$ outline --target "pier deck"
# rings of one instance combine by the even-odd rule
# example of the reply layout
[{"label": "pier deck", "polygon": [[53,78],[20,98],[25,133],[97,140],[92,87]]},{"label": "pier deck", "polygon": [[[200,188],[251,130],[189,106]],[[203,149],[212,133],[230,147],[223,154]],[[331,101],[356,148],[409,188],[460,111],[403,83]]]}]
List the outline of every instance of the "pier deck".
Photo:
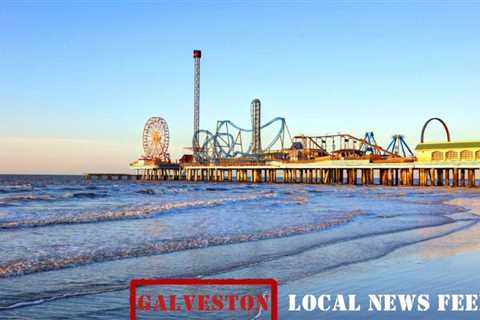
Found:
[{"label": "pier deck", "polygon": [[478,187],[480,175],[480,161],[427,163],[415,162],[391,163],[373,163],[366,160],[336,160],[332,161],[310,162],[290,162],[270,161],[259,164],[251,163],[216,165],[211,164],[207,165],[189,163],[167,167],[147,168],[137,168],[137,175],[103,173],[94,173],[86,175],[86,179],[106,179],[110,180],[123,179],[150,181],[183,180],[187,181],[255,183],[292,183],[325,184],[375,185],[394,186],[423,186]]},{"label": "pier deck", "polygon": [[420,163],[416,162],[402,163],[372,163],[368,161],[335,161],[286,163],[274,161],[259,165],[252,164],[234,165],[206,165],[192,164],[182,165],[176,180],[220,182],[283,183],[341,184],[403,186],[440,186],[463,187],[478,187],[477,179],[480,172],[480,163],[476,161],[472,162],[464,162]]}]

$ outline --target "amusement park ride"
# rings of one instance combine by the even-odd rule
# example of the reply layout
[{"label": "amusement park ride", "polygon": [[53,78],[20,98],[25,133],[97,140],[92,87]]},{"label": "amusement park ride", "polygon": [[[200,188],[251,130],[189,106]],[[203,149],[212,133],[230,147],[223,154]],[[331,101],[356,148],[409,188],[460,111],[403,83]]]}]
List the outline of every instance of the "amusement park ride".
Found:
[{"label": "amusement park ride", "polygon": [[[260,100],[256,99],[252,101],[252,106],[256,105],[252,114],[252,129],[242,128],[229,120],[221,120],[217,121],[216,131],[212,132],[207,130],[198,130],[195,134],[194,139],[194,143],[198,148],[195,153],[195,160],[200,163],[217,162],[235,159],[239,161],[249,161],[262,160],[265,154],[273,152],[276,146],[280,150],[285,150],[286,146],[290,146],[291,142],[291,137],[285,119],[280,117],[275,118],[260,126]],[[276,132],[271,140],[268,144],[262,147],[261,142],[261,133],[268,128],[277,128]],[[250,140],[247,136],[251,136]]]},{"label": "amusement park ride", "polygon": [[[151,117],[146,123],[143,132],[143,144],[144,154],[136,161],[130,164],[130,168],[138,170],[135,176],[143,180],[167,180],[251,182],[277,182],[279,177],[285,183],[357,184],[372,185],[370,184],[417,186],[435,185],[440,186],[476,186],[476,173],[480,168],[480,141],[451,142],[448,128],[443,120],[436,118],[429,119],[423,126],[421,137],[421,143],[416,146],[416,155],[407,144],[403,135],[395,134],[386,148],[378,145],[373,132],[367,131],[363,139],[347,133],[330,134],[318,136],[297,135],[292,137],[285,118],[277,117],[262,124],[261,119],[261,100],[253,99],[250,106],[251,128],[244,128],[229,120],[218,120],[215,129],[211,131],[200,128],[200,68],[201,50],[194,50],[194,119],[192,143],[192,154],[184,155],[178,162],[172,163],[168,152],[169,134],[167,122],[162,117]],[[427,125],[434,120],[440,122],[444,127],[447,138],[447,142],[424,143],[424,135]]]},{"label": "amusement park ride", "polygon": [[[358,138],[350,134],[344,133],[320,136],[291,136],[285,117],[277,117],[263,124],[261,122],[261,101],[257,99],[252,100],[250,108],[251,114],[251,128],[244,128],[229,120],[217,120],[215,131],[200,129],[200,60],[202,55],[200,50],[193,50],[194,64],[194,120],[192,146],[193,156],[183,156],[182,162],[191,162],[201,164],[209,164],[253,162],[263,163],[268,160],[289,161],[300,161],[343,160],[367,159],[373,162],[390,161],[406,162],[414,161],[414,154],[406,143],[402,135],[394,135],[388,147],[384,148],[377,144],[373,132],[367,132],[364,138]],[[143,143],[144,155],[135,163],[130,166],[154,164],[158,165],[171,163],[168,151],[169,135],[167,122],[162,117],[151,117],[145,125],[143,133]],[[270,132],[268,138],[265,132]]]},{"label": "amusement park ride", "polygon": [[169,130],[167,122],[162,117],[150,117],[144,126],[142,138],[144,154],[136,161],[130,164],[130,168],[138,168],[157,167],[163,165],[169,165],[171,162],[168,150],[170,137],[169,134]]},{"label": "amusement park ride", "polygon": [[[328,159],[369,159],[373,161],[383,161],[391,159],[398,161],[413,161],[415,157],[406,143],[402,135],[394,135],[388,148],[384,149],[376,143],[373,132],[367,132],[364,139],[357,138],[349,134],[342,134],[319,136],[296,136],[292,138],[285,119],[281,117],[277,117],[262,125],[261,120],[261,103],[259,99],[254,99],[251,103],[251,128],[242,128],[230,120],[218,120],[215,131],[199,129],[200,91],[200,63],[201,53],[198,49],[193,51],[194,62],[194,134],[192,143],[193,159],[196,163],[205,164],[253,162],[262,162],[269,160],[298,161]],[[262,141],[266,141],[264,132],[276,128],[276,132],[272,136],[268,143],[262,146]]]},{"label": "amusement park ride", "polygon": [[169,140],[169,131],[167,123],[163,118],[159,117],[150,117],[145,125],[143,132],[143,147],[145,154],[145,158],[162,162],[170,162],[170,156],[168,152]]}]

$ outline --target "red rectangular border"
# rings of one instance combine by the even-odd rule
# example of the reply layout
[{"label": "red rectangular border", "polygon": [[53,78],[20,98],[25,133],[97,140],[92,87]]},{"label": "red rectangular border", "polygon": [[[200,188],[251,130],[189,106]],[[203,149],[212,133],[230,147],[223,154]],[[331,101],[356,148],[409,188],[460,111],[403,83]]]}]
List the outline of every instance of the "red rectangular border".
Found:
[{"label": "red rectangular border", "polygon": [[136,290],[138,286],[159,285],[266,285],[271,287],[271,320],[278,320],[278,282],[274,279],[262,279],[258,278],[242,279],[209,279],[187,278],[164,278],[162,279],[132,279],[130,283],[130,320],[136,320]]}]

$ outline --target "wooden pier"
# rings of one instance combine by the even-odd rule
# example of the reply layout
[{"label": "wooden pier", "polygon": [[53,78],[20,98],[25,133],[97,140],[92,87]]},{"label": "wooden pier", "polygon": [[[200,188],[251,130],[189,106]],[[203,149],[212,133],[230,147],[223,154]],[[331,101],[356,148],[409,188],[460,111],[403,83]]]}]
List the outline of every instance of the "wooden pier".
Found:
[{"label": "wooden pier", "polygon": [[88,180],[141,180],[143,176],[134,174],[118,173],[89,173],[84,176]]},{"label": "wooden pier", "polygon": [[184,175],[182,175],[182,169],[178,163],[162,163],[164,164],[142,166],[142,167],[135,168],[137,174],[113,173],[89,173],[85,175],[87,180],[130,180],[153,181],[181,180]]},{"label": "wooden pier", "polygon": [[280,183],[325,184],[373,185],[396,186],[429,186],[474,187],[478,186],[477,180],[480,172],[480,165],[428,165],[412,163],[384,164],[365,163],[357,164],[352,161],[350,163],[324,164],[275,164],[256,166],[211,166],[189,165],[182,168],[184,179],[188,181],[223,182]]},{"label": "wooden pier", "polygon": [[93,173],[87,174],[86,178],[92,180],[123,180],[156,181],[227,182],[244,183],[287,183],[337,185],[371,185],[394,186],[411,186],[464,187],[473,188],[479,186],[480,172],[480,163],[476,161],[471,163],[458,163],[424,164],[415,162],[399,163],[372,163],[366,160],[351,161],[328,161],[307,163],[295,162],[278,162],[274,161],[258,164],[201,165],[192,163],[137,169],[137,174]]}]

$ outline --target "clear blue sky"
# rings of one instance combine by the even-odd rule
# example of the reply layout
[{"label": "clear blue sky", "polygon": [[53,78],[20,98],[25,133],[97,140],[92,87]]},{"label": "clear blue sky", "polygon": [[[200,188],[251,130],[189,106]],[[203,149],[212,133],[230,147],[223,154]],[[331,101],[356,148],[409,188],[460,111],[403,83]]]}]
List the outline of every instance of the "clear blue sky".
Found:
[{"label": "clear blue sky", "polygon": [[[44,2],[40,4],[5,2],[0,3],[0,150],[0,172],[71,172],[128,170],[126,165],[141,154],[141,133],[145,120],[152,115],[164,116],[170,127],[173,156],[178,157],[191,142],[193,115],[193,48],[202,49],[201,128],[214,129],[216,119],[230,119],[245,127],[249,126],[249,103],[255,97],[262,99],[262,119],[284,116],[292,133],[315,134],[347,132],[362,136],[366,130],[373,130],[380,143],[387,144],[392,134],[403,133],[412,147],[418,144],[421,126],[429,117],[438,116],[446,119],[454,139],[480,139],[480,1],[393,1],[306,2],[266,1],[257,4],[252,1],[212,1],[134,3],[130,2]],[[442,140],[443,136],[438,124],[433,124],[428,134],[429,140]]]}]

